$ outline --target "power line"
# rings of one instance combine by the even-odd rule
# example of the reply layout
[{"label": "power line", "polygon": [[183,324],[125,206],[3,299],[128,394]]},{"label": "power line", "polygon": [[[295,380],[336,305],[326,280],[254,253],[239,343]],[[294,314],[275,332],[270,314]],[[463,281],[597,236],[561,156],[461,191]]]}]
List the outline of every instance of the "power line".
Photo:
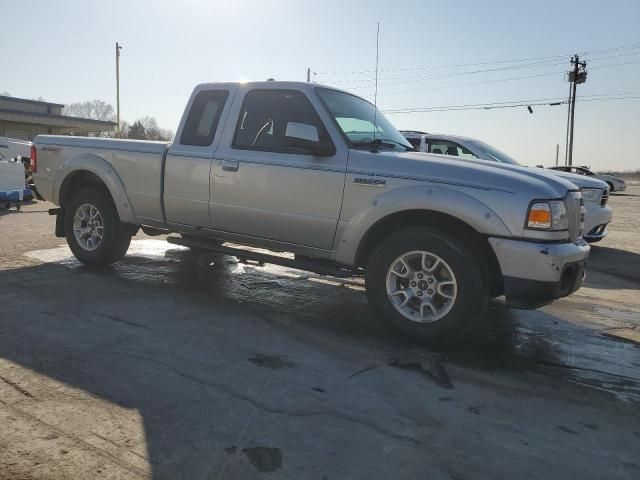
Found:
[{"label": "power line", "polygon": [[588,57],[589,62],[597,61],[605,59],[614,58],[624,57],[629,56],[633,56],[640,55],[640,51],[636,51],[638,52],[630,52],[613,55],[609,55],[597,57]]},{"label": "power line", "polygon": [[629,65],[636,64],[640,63],[640,59],[639,61],[628,62],[612,64],[600,65],[598,65],[590,67],[591,69],[606,68],[620,66],[624,66]]},{"label": "power line", "polygon": [[[433,87],[418,90],[414,90],[399,92],[381,92],[380,95],[391,95],[403,93],[415,93],[423,91],[437,90],[462,86],[482,85],[484,84],[497,83],[507,81],[524,79],[540,77],[554,75],[565,74],[565,71],[556,71],[552,72],[548,72],[523,76],[513,77],[509,77],[501,79],[497,79],[478,82],[474,82]],[[362,86],[358,87],[349,87],[354,90],[359,89],[371,88],[371,86]],[[405,84],[409,82],[401,82]]]},{"label": "power line", "polygon": [[480,107],[483,108],[489,108],[495,106],[507,106],[512,104],[523,105],[529,105],[541,102],[565,101],[567,99],[555,97],[553,98],[530,99],[524,100],[493,102],[487,102],[471,104],[467,104],[443,106],[420,107],[400,109],[392,109],[384,110],[384,114],[407,113],[415,113],[434,110],[439,110],[443,109],[452,110],[472,108]]},{"label": "power line", "polygon": [[[499,60],[456,64],[434,65],[398,68],[380,69],[379,72],[395,72],[408,71],[425,70],[439,68],[452,68],[469,67],[487,65],[493,65],[511,63],[519,63],[535,61],[558,59],[570,57],[573,53],[565,53],[567,54],[557,55],[516,59],[505,59]],[[585,55],[596,54],[611,53],[623,50],[636,49],[640,48],[640,44],[627,45],[596,50],[585,51],[579,53]],[[360,70],[358,71],[345,71],[323,72],[313,72],[318,75],[346,75],[357,74],[374,73],[376,70]]]},{"label": "power line", "polygon": [[[383,113],[388,114],[417,113],[469,110],[487,110],[505,108],[510,108],[532,106],[556,106],[569,103],[567,99],[563,97],[556,97],[554,98],[525,100],[471,104],[440,106],[417,108],[398,109],[384,110]],[[593,95],[592,98],[579,98],[575,100],[578,102],[609,101],[614,100],[621,100],[640,99],[640,93],[627,92],[619,94],[601,94]]]},{"label": "power line", "polygon": [[640,95],[633,95],[631,96],[622,97],[600,98],[585,99],[579,98],[575,100],[578,102],[586,102],[599,101],[620,100],[636,99],[640,98]]},{"label": "power line", "polygon": [[[481,85],[528,79],[533,78],[537,78],[546,76],[561,75],[566,74],[566,71],[555,71],[553,72],[548,72],[523,76],[512,77],[476,82],[472,82],[453,84],[417,89],[389,92],[382,91],[377,94],[383,96],[409,94],[441,90],[445,89]],[[606,68],[631,65],[640,63],[640,61],[635,61],[631,62],[619,63],[592,66],[591,68]],[[356,86],[348,88],[351,90],[359,90],[372,88],[372,86]],[[409,83],[407,82],[397,82],[400,83]],[[391,85],[390,83],[385,86]]]},{"label": "power line", "polygon": [[470,86],[483,85],[495,83],[499,83],[518,80],[565,74],[565,71],[554,71],[545,73],[522,76],[512,77],[476,82],[472,82],[457,84],[440,86],[421,89],[401,91],[399,92],[382,92],[378,95],[396,95],[412,93],[418,93],[428,91],[442,90],[443,89]]},{"label": "power line", "polygon": [[[430,78],[446,78],[458,76],[501,71],[522,69],[527,68],[533,68],[545,66],[563,65],[567,62],[563,61],[561,62],[538,62],[540,63],[495,68],[456,72],[437,74],[410,76],[384,77],[379,80],[383,81],[392,80],[404,80],[417,81]],[[375,80],[367,78],[365,79],[343,80],[332,81],[334,83],[355,83],[372,82]],[[393,82],[397,84],[402,82]]]},{"label": "power line", "polygon": [[502,105],[486,105],[488,106],[481,105],[464,107],[454,108],[437,108],[426,110],[417,110],[382,112],[388,115],[398,114],[419,113],[428,113],[452,111],[475,110],[488,110],[509,108],[524,107],[560,105],[567,103],[567,100],[551,103],[526,103]]},{"label": "power line", "polygon": [[[383,77],[378,80],[381,84],[383,81],[385,85],[391,85],[416,82],[428,79],[434,79],[449,78],[458,76],[471,75],[486,73],[533,68],[562,65],[566,64],[565,60],[558,62],[541,62],[484,69],[458,72],[453,72],[436,74],[390,77]],[[376,79],[365,78],[363,79],[339,80],[332,81],[331,84],[375,83]],[[630,55],[640,55],[640,51],[636,52],[614,55],[598,57],[594,59],[590,59],[590,61],[599,61],[611,58],[617,58]],[[353,88],[358,88],[373,87],[368,85],[361,87],[350,87]],[[629,63],[638,63],[636,62],[626,62]]]}]

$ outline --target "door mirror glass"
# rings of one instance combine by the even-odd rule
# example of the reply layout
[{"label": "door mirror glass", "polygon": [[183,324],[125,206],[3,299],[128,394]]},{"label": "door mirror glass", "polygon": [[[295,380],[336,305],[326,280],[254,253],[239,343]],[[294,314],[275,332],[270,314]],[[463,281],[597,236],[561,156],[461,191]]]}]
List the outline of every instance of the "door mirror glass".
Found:
[{"label": "door mirror glass", "polygon": [[314,142],[319,142],[319,137],[317,129],[315,126],[301,123],[288,122],[286,127],[285,136],[290,138],[294,138],[307,141]]}]

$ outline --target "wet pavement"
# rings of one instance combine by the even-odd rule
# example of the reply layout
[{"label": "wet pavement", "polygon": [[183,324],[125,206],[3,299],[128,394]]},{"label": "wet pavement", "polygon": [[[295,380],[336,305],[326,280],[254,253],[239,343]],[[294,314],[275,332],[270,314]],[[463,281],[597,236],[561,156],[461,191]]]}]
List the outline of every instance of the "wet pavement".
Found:
[{"label": "wet pavement", "polygon": [[[46,208],[36,204],[22,216],[0,217],[2,247],[0,264],[0,478],[418,478],[636,478],[640,468],[640,348],[633,335],[640,329],[640,280],[634,272],[635,251],[610,246],[595,247],[595,268],[588,271],[587,285],[573,296],[536,311],[507,310],[499,299],[492,303],[484,325],[457,345],[428,350],[393,335],[368,307],[361,278],[337,279],[280,267],[238,263],[236,258],[193,252],[160,239],[137,236],[123,262],[96,272],[78,263],[59,239],[52,238]],[[19,228],[29,228],[29,236],[18,236]]]},{"label": "wet pavement", "polygon": [[[322,329],[354,339],[364,337],[369,341],[378,341],[380,350],[390,353],[413,347],[401,339],[394,336],[375,318],[366,301],[363,278],[337,279],[272,265],[261,266],[239,263],[236,258],[207,253],[196,253],[160,240],[148,239],[134,241],[125,260],[102,272],[103,276],[149,286],[160,285],[215,295],[217,299],[247,304],[247,308],[257,311],[282,325]],[[442,354],[452,363],[474,368],[518,371],[529,370],[610,393],[623,400],[640,402],[640,343],[603,336],[603,330],[581,326],[580,312],[559,312],[555,315],[545,310],[519,311],[506,308],[499,299],[491,304],[485,324],[459,344],[431,350]],[[55,249],[28,252],[25,256],[45,262],[53,262],[79,272],[92,272],[73,258],[66,246]],[[622,325],[637,327],[640,323],[637,312],[620,312],[599,308],[610,319],[617,314]]]}]

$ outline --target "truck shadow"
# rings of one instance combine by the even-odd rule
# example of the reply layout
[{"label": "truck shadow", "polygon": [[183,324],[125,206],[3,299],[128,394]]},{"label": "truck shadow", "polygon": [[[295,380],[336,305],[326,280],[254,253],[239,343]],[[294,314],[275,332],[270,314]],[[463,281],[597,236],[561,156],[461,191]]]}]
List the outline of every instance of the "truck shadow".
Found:
[{"label": "truck shadow", "polygon": [[589,284],[590,287],[610,289],[615,288],[629,288],[640,289],[640,254],[625,250],[615,248],[596,245],[592,245],[591,251],[587,266],[587,270],[591,269],[634,283],[634,285],[629,285],[626,281],[624,286],[616,287],[616,282],[607,282],[604,284],[597,283]]},{"label": "truck shadow", "polygon": [[[199,255],[154,244],[151,254],[135,250],[115,266],[98,271],[85,268],[64,253],[53,263],[0,272],[0,300],[4,307],[0,315],[0,357],[119,406],[138,411],[143,423],[148,460],[153,478],[213,478],[226,468],[225,478],[246,478],[260,474],[245,458],[242,449],[262,445],[277,446],[298,429],[299,416],[282,413],[287,406],[300,410],[331,400],[329,365],[347,352],[363,354],[375,365],[386,365],[389,357],[413,347],[391,335],[369,310],[360,279],[338,280],[281,268],[240,265],[231,258]],[[465,367],[518,373],[532,371],[588,385],[640,400],[640,387],[629,371],[640,366],[640,350],[633,346],[594,337],[589,332],[543,311],[516,313],[495,302],[489,311],[486,327],[460,345],[439,350],[454,363]],[[21,299],[25,289],[40,292],[38,302],[25,309]],[[110,440],[122,449],[127,449],[126,439],[116,437]],[[281,362],[254,363],[257,354]],[[268,392],[261,393],[268,381],[274,382]],[[351,384],[340,384],[340,388],[349,390]],[[247,432],[249,421],[257,426]],[[294,438],[303,443],[305,435]]]}]

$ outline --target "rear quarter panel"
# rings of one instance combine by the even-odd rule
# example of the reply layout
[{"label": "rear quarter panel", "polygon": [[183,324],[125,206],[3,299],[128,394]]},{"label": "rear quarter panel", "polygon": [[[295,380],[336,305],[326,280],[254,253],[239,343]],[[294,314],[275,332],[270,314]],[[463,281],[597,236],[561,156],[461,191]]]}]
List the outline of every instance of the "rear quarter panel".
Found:
[{"label": "rear quarter panel", "polygon": [[161,195],[162,165],[163,157],[168,144],[161,142],[156,142],[98,139],[74,137],[37,136],[35,142],[38,153],[38,172],[34,177],[37,186],[44,198],[58,204],[61,186],[68,176],[84,170],[94,173],[104,181],[111,193],[123,221],[140,223],[146,220],[162,221]]}]

